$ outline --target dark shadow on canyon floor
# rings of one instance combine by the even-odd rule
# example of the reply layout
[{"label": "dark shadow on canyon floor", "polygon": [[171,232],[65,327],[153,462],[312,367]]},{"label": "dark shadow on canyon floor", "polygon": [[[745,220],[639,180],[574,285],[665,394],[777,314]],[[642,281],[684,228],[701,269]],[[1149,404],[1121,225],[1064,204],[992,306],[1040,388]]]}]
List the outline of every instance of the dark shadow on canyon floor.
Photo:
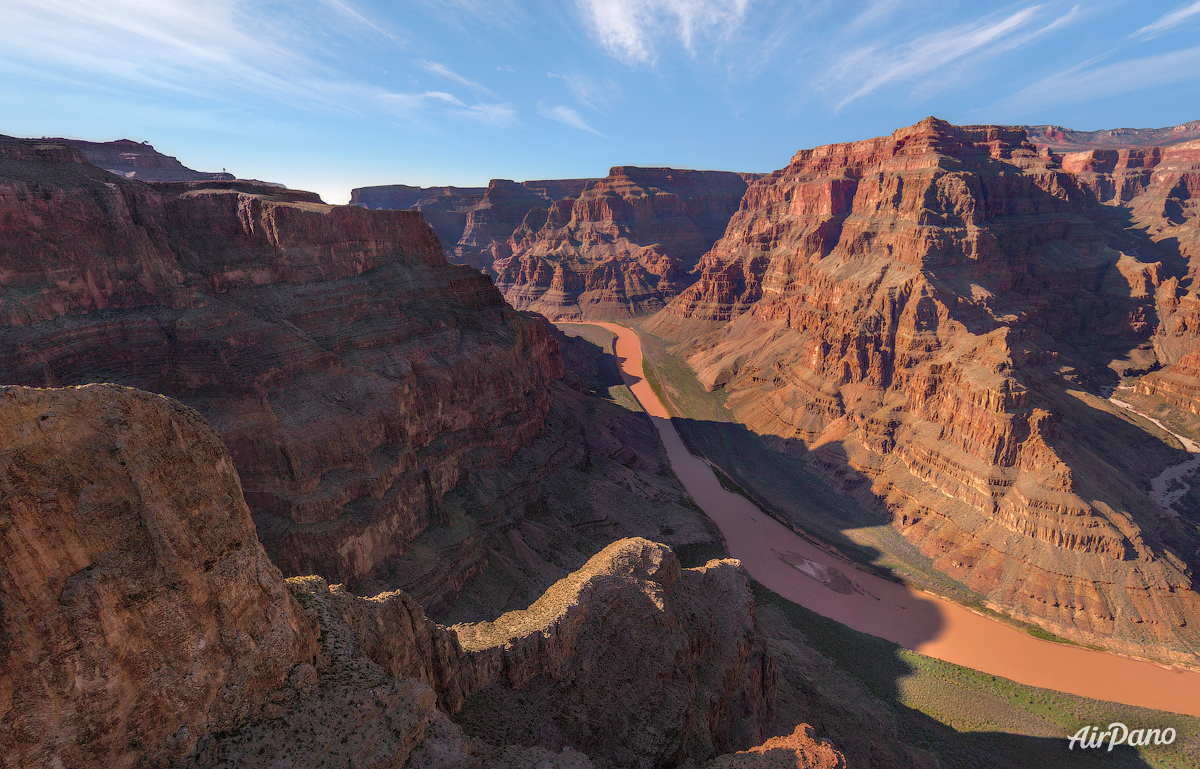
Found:
[{"label": "dark shadow on canyon floor", "polygon": [[[878,767],[907,766],[1035,768],[1189,766],[1200,760],[1200,720],[1034,688],[920,655],[889,641],[859,632],[812,612],[754,583],[761,625],[780,668],[779,714],[771,734],[786,735],[800,721],[808,722],[846,754],[849,766]],[[929,561],[882,518],[879,509],[854,497],[853,490],[867,485],[867,478],[848,467],[834,443],[820,455],[825,471],[841,485],[840,491],[808,470],[805,463],[818,459],[799,442],[761,436],[732,421],[674,418],[674,424],[691,452],[728,471],[716,473],[726,490],[741,494],[792,528],[802,531],[884,578],[898,580],[893,566],[926,579],[967,604],[979,599],[969,589],[933,569]],[[1153,761],[1126,745],[1107,751],[1068,750],[1068,737],[1085,724],[1103,728],[1113,721],[1150,726],[1173,726],[1181,735],[1172,748],[1151,748]],[[695,552],[679,549],[685,566],[699,566],[717,554],[704,547]],[[871,543],[886,540],[887,552]]]}]

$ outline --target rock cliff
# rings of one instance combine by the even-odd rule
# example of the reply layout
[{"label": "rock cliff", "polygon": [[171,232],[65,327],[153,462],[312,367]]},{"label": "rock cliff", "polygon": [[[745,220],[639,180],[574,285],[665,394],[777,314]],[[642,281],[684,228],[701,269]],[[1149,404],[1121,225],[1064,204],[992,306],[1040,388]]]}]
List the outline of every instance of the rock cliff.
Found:
[{"label": "rock cliff", "polygon": [[552,319],[589,318],[620,318],[652,313],[691,282],[689,274],[701,255],[721,236],[754,175],[738,173],[651,168],[618,167],[573,198],[564,198],[548,208],[531,211],[495,258],[496,283],[511,304],[521,309],[532,309]]},{"label": "rock cliff", "polygon": [[316,574],[369,594],[402,587],[442,620],[491,618],[529,602],[615,538],[653,535],[675,546],[713,542],[719,536],[670,473],[655,431],[645,416],[588,393],[599,385],[564,376],[564,352],[583,370],[601,350],[566,340],[542,319],[513,312],[484,274],[445,262],[441,247],[419,214],[322,205],[315,194],[234,181],[143,184],[113,178],[61,143],[6,140],[0,151],[0,382],[44,386],[115,382],[171,395],[199,411],[213,424],[232,453],[262,542],[286,575]]},{"label": "rock cliff", "polygon": [[[814,468],[844,490],[883,502],[894,524],[942,569],[1008,612],[1068,636],[1129,652],[1189,661],[1200,647],[1200,634],[1188,620],[1200,607],[1191,576],[1200,542],[1179,514],[1160,508],[1146,493],[1151,476],[1186,457],[1094,394],[1155,367],[1167,343],[1156,317],[1187,279],[1186,236],[1130,226],[1125,212],[1169,208],[1189,178],[1187,150],[1111,153],[1131,170],[1124,176],[1108,166],[1089,176],[1088,166],[1109,155],[1059,156],[1027,143],[1025,131],[1000,127],[956,127],[931,118],[888,137],[797,152],[790,165],[752,184],[724,236],[700,262],[700,278],[646,326],[653,332],[677,341],[707,388],[723,388],[735,417],[755,431],[792,441]],[[1142,154],[1176,158],[1158,171],[1142,167]],[[1107,206],[1113,184],[1130,193]]]},{"label": "rock cliff", "polygon": [[563,375],[562,359],[547,324],[520,316],[507,306],[488,278],[469,268],[445,264],[437,239],[418,214],[321,205],[313,195],[236,182],[196,183],[156,188],[111,177],[62,144],[8,140],[0,142],[0,214],[5,224],[0,246],[0,382],[47,386],[112,381],[168,394],[197,409],[214,425],[231,451],[265,547],[286,574],[317,574],[353,584],[409,547],[441,514],[441,498],[466,477],[501,467],[542,430],[550,408],[549,384]]},{"label": "rock cliff", "polygon": [[107,384],[62,390],[0,387],[0,670],[0,762],[6,767],[96,766],[131,767],[151,765],[189,752],[199,737],[269,713],[273,703],[296,695],[289,683],[302,678],[317,652],[316,627],[302,612],[258,542],[227,450],[197,413],[163,397]]},{"label": "rock cliff", "polygon": [[[5,767],[313,765],[318,759],[364,766],[461,766],[590,766],[583,749],[626,766],[672,766],[760,742],[774,714],[776,675],[757,628],[748,579],[736,561],[710,561],[704,568],[683,570],[671,549],[640,538],[616,541],[527,608],[481,624],[437,625],[402,591],[361,599],[318,577],[284,579],[259,546],[228,450],[197,413],[168,398],[112,385],[60,389],[0,388],[0,608],[0,633],[6,653],[0,665],[0,759]],[[574,712],[537,737],[487,741],[469,732],[483,723],[498,737],[512,721]],[[488,701],[525,697],[539,704],[526,712],[491,713]],[[446,716],[467,711],[468,734]]]},{"label": "rock cliff", "polygon": [[672,550],[640,538],[611,544],[579,570],[557,583],[527,610],[506,613],[495,621],[451,627],[471,660],[476,682],[497,681],[470,698],[458,719],[468,734],[496,744],[524,741],[557,750],[567,745],[613,765],[633,768],[672,766],[689,759],[700,760],[761,741],[774,715],[776,671],[757,633],[754,606],[746,575],[737,561],[712,561],[698,569],[682,569]]},{"label": "rock cliff", "polygon": [[53,139],[48,141],[63,143],[80,151],[89,163],[123,177],[148,182],[175,181],[234,180],[235,175],[225,172],[201,172],[185,167],[177,158],[159,153],[150,144],[126,139],[109,142],[93,142],[65,139]]}]

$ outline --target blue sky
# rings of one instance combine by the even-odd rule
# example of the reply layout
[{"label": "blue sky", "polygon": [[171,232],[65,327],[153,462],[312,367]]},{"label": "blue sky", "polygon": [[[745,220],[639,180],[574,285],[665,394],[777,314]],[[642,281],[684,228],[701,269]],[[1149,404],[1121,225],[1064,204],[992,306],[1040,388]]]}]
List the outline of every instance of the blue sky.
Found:
[{"label": "blue sky", "polygon": [[142,140],[200,170],[220,170],[318,191],[330,202],[345,202],[354,186],[389,183],[483,185],[491,178],[526,179],[601,176],[614,164],[655,165],[766,172],[783,166],[797,149],[882,135],[932,114],[957,123],[1053,123],[1075,128],[1160,127],[1200,118],[1200,0],[1004,3],[946,0],[527,0],[314,0],[296,3],[260,0],[0,0],[0,134]]}]

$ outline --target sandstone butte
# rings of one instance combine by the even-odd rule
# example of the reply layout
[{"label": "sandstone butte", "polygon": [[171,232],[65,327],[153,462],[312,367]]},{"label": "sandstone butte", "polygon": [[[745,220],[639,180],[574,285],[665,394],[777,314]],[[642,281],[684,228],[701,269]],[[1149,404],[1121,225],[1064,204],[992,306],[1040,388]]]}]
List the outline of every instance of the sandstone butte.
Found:
[{"label": "sandstone butte", "polygon": [[[639,538],[616,541],[551,588],[528,609],[507,613],[490,622],[443,627],[427,619],[419,604],[399,590],[364,600],[316,576],[285,580],[258,543],[230,455],[219,437],[196,412],[168,398],[111,384],[59,389],[0,387],[0,594],[5,655],[0,662],[0,766],[204,767],[349,765],[367,767],[502,766],[591,767],[590,756],[621,767],[655,767],[706,759],[760,742],[774,711],[776,672],[758,633],[748,579],[736,561],[713,560],[702,568],[682,569],[671,548]],[[786,746],[814,756],[814,766],[840,766],[832,748],[805,738],[802,726]],[[494,742],[467,735],[449,714],[482,709]],[[504,740],[531,732],[540,736],[534,745]]]},{"label": "sandstone butte", "polygon": [[463,587],[485,572],[494,592],[460,608],[462,617],[523,606],[609,541],[626,535],[663,536],[669,544],[715,541],[713,526],[686,504],[685,493],[669,473],[652,426],[633,413],[595,397],[565,375],[559,338],[544,318],[515,312],[480,271],[446,263],[438,239],[419,214],[322,205],[317,195],[235,180],[144,184],[114,176],[87,163],[78,151],[60,143],[5,139],[0,142],[0,382],[40,387],[112,382],[169,395],[202,413],[229,448],[261,541],[275,564],[288,576],[315,574],[366,592],[401,586],[429,607],[451,612]]},{"label": "sandstone butte", "polygon": [[354,189],[351,203],[371,208],[421,210],[439,235],[451,262],[468,264],[494,275],[506,299],[517,309],[537,311],[553,320],[588,318],[618,319],[655,312],[694,279],[692,271],[701,255],[720,237],[755,174],[658,168],[614,167],[604,179],[532,181],[521,183],[494,179],[486,190],[451,188],[417,188],[400,185]]},{"label": "sandstone butte", "polygon": [[798,152],[787,167],[752,183],[722,239],[700,260],[700,278],[644,326],[676,343],[707,388],[724,390],[734,416],[756,433],[788,439],[835,487],[885,509],[894,525],[941,569],[1008,613],[1066,637],[1125,653],[1194,665],[1200,646],[1200,603],[1192,573],[1200,561],[1195,502],[1161,509],[1147,492],[1151,477],[1188,457],[1102,399],[1121,379],[1147,374],[1136,386],[1195,412],[1197,387],[1197,299],[1191,288],[1200,260],[1195,192],[1200,183],[1200,144],[1059,155],[1030,143],[1024,130],[992,126],[957,127],[932,118],[886,137]]}]

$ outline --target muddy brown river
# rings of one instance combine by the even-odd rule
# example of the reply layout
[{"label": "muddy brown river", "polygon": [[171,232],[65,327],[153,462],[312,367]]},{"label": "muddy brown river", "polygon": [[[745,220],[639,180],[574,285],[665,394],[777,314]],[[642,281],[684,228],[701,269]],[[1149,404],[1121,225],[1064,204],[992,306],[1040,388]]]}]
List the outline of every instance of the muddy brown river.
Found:
[{"label": "muddy brown river", "polygon": [[706,462],[687,451],[664,406],[643,377],[640,339],[634,330],[615,324],[594,322],[617,336],[615,350],[625,380],[658,429],[674,471],[691,495],[721,530],[731,556],[740,560],[753,578],[780,595],[857,630],[886,639],[923,654],[1022,683],[1087,697],[1200,716],[1200,673],[1182,671],[1078,647],[1044,641],[934,595],[897,584],[858,569],[817,548],[740,495],[725,491]]}]

